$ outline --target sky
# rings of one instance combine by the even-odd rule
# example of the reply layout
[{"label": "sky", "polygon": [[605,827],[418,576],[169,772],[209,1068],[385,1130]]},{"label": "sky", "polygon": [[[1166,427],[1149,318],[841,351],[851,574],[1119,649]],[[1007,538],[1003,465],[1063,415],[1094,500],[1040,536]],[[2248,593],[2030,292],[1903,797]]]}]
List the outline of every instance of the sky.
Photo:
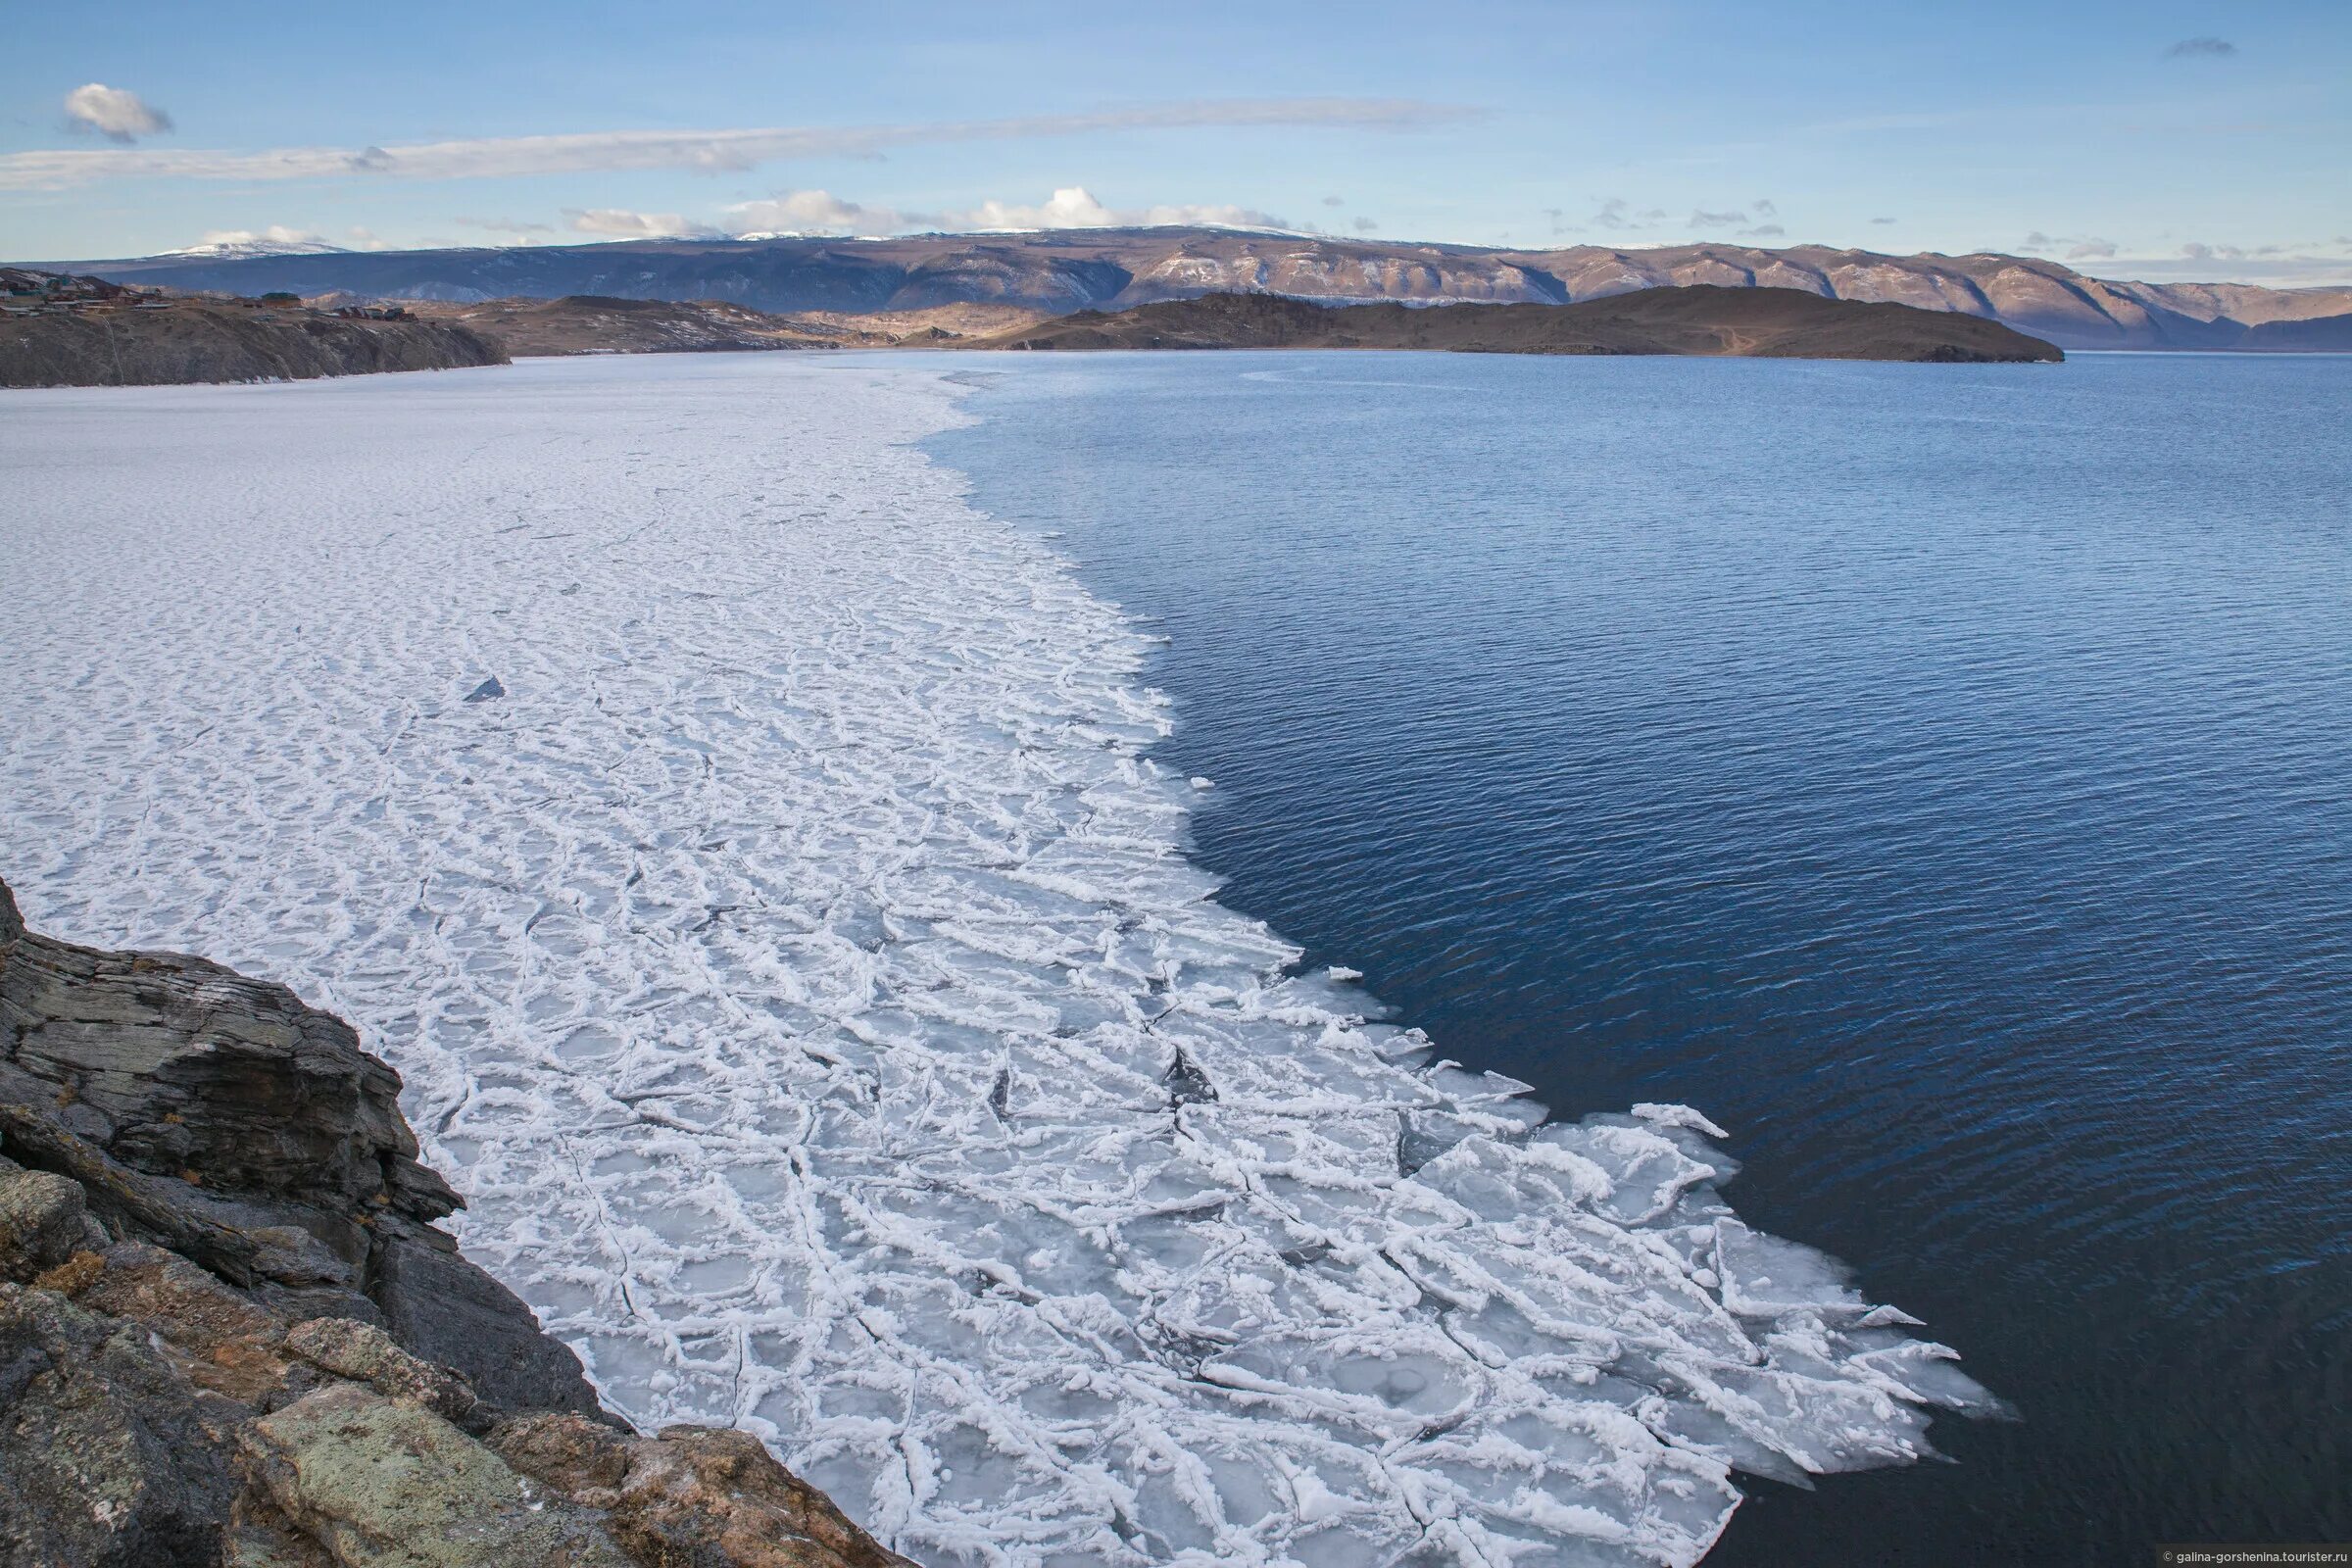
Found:
[{"label": "sky", "polygon": [[199,8],[126,0],[99,14],[59,6],[15,6],[0,62],[0,258],[30,261],[135,257],[241,235],[374,248],[567,243],[654,234],[831,233],[1198,221],[1525,248],[1726,241],[2041,255],[2100,276],[2299,284],[2352,281],[2352,2],[2339,0],[2035,4],[1653,3],[1191,3],[1151,7],[900,0],[890,7],[584,0],[308,8],[214,0]]}]

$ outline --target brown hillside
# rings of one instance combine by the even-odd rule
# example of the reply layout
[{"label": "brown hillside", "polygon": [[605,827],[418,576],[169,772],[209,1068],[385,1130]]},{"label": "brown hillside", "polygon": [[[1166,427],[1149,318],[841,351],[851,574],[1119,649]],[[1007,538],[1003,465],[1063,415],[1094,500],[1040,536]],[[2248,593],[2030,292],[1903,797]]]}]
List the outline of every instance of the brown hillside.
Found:
[{"label": "brown hillside", "polygon": [[1535,354],[1819,358],[1948,363],[2053,362],[2064,357],[2054,346],[1984,318],[1897,305],[1836,301],[1798,290],[1693,286],[1643,291],[1565,306],[1521,305],[1419,309],[1394,304],[1333,307],[1264,295],[1222,294],[1148,305],[1117,313],[1082,312],[971,343],[974,348],[1039,350],[1268,348],[1384,349]]}]

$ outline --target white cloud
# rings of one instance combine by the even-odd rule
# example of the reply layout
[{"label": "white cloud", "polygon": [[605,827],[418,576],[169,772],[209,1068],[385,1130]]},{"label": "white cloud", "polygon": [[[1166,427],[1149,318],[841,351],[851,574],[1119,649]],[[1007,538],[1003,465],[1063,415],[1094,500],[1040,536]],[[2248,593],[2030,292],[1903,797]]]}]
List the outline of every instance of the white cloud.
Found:
[{"label": "white cloud", "polygon": [[1736,210],[1719,212],[1703,210],[1693,210],[1688,224],[1691,228],[1725,226],[1747,222],[1747,216],[1744,211]]},{"label": "white cloud", "polygon": [[1058,187],[1042,203],[1029,204],[990,199],[971,209],[939,213],[917,213],[857,203],[820,189],[790,192],[726,208],[729,231],[738,234],[887,234],[920,230],[1036,230],[1165,225],[1198,225],[1283,229],[1291,226],[1272,214],[1235,205],[1161,204],[1133,208],[1110,208],[1083,186]]},{"label": "white cloud", "polygon": [[315,232],[296,229],[286,225],[271,224],[261,230],[209,230],[204,233],[198,243],[206,245],[266,243],[280,244],[325,243],[323,236]]},{"label": "white cloud", "polygon": [[141,136],[152,135],[172,128],[171,117],[130,91],[93,82],[76,88],[65,97],[64,108],[71,123],[78,130],[91,131],[127,146]]},{"label": "white cloud", "polygon": [[1339,127],[1406,130],[1464,120],[1471,111],[1411,100],[1295,97],[1291,99],[1178,102],[1087,114],[857,127],[768,127],[700,131],[638,130],[471,139],[360,148],[310,146],[260,151],[110,149],[43,150],[0,155],[0,189],[58,189],[111,179],[281,180],[338,178],[357,173],[425,180],[658,169],[740,171],[782,158],[873,154],[891,146],[1091,135],[1114,131],[1217,127]]},{"label": "white cloud", "polygon": [[1366,233],[1377,231],[1380,225],[1377,221],[1367,217],[1359,216],[1353,220],[1353,226],[1356,231]]},{"label": "white cloud", "polygon": [[790,192],[766,199],[737,204],[726,209],[730,230],[738,234],[761,233],[828,235],[835,234],[887,234],[926,224],[919,215],[904,215],[893,209],[867,206],[837,197],[821,189]]},{"label": "white cloud", "polygon": [[961,220],[958,226],[997,229],[1037,228],[1078,228],[1119,226],[1121,219],[1081,186],[1056,188],[1046,202],[1036,205],[1009,204],[992,199],[984,202],[978,208],[955,216]]},{"label": "white cloud", "polygon": [[346,248],[330,242],[319,233],[274,224],[262,229],[220,229],[206,231],[195,245],[166,254],[199,256],[232,255],[245,253],[293,254],[335,252]]},{"label": "white cloud", "polygon": [[2119,246],[2114,242],[2094,237],[2087,237],[2073,242],[2066,252],[2066,260],[2073,261],[2113,258],[2119,253]]},{"label": "white cloud", "polygon": [[1009,204],[990,199],[971,211],[944,215],[949,226],[981,229],[1048,229],[1186,225],[1287,229],[1292,226],[1271,214],[1240,206],[1162,204],[1143,208],[1111,209],[1082,186],[1058,187],[1046,202],[1036,205]]},{"label": "white cloud", "polygon": [[723,231],[676,213],[643,213],[619,209],[566,209],[564,215],[574,232],[621,238],[725,238]]},{"label": "white cloud", "polygon": [[202,247],[267,245],[328,245],[324,236],[317,232],[297,229],[286,225],[271,224],[263,229],[208,230],[203,233],[197,244]]},{"label": "white cloud", "polygon": [[456,226],[479,229],[490,232],[521,236],[554,233],[553,225],[545,222],[497,218],[461,217],[450,220]]}]

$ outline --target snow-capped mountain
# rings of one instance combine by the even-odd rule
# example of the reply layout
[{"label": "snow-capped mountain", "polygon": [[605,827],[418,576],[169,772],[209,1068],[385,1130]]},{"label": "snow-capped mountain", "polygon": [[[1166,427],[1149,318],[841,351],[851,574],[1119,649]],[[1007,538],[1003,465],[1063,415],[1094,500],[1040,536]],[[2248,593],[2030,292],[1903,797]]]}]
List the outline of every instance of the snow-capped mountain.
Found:
[{"label": "snow-capped mountain", "polygon": [[196,245],[163,253],[167,257],[217,260],[235,260],[283,256],[349,254],[349,248],[313,238],[283,238],[267,235],[237,234],[209,239]]}]

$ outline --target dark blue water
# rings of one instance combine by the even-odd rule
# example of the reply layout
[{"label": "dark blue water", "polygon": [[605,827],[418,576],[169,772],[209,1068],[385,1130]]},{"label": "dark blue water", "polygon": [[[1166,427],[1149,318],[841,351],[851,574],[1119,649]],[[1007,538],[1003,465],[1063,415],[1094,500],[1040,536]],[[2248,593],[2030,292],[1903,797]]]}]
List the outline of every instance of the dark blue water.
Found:
[{"label": "dark blue water", "polygon": [[934,443],[996,513],[1059,533],[1091,584],[1174,639],[1152,676],[1180,700],[1173,765],[1217,779],[1196,835],[1230,903],[1345,965],[1458,1059],[1527,1079],[1562,1113],[1684,1100],[1733,1128],[1743,1217],[1847,1258],[1871,1295],[1916,1312],[2023,1415],[2019,1424],[1938,1421],[1935,1437],[1957,1463],[1833,1480],[1811,1494],[1758,1482],[1711,1564],[2144,1564],[2153,1541],[2352,1539],[2352,359],[2083,357],[2056,368],[1364,355],[1204,355],[1011,360],[971,405],[986,422]]}]

